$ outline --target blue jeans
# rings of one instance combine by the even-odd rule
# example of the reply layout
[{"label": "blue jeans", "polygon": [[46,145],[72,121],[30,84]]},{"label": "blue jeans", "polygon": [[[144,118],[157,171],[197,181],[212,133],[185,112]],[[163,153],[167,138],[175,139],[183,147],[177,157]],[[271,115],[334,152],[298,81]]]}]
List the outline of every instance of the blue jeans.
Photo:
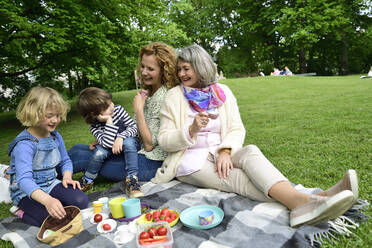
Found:
[{"label": "blue jeans", "polygon": [[[128,137],[123,140],[123,153],[118,155],[124,155],[124,159],[123,164],[125,168],[128,175],[138,175],[138,166],[137,149],[139,145],[137,139],[132,137]],[[97,145],[93,151],[93,155],[87,167],[85,172],[85,176],[91,179],[95,179],[98,175],[99,171],[100,171],[103,164],[106,159],[113,154],[111,148],[109,149],[105,148],[101,145]]]},{"label": "blue jeans", "polygon": [[[104,161],[100,171],[99,170],[99,175],[110,180],[117,181],[121,181],[125,179],[127,175],[127,172],[123,166],[123,163],[125,163],[124,157],[119,155],[111,155]],[[85,171],[87,170],[87,166],[93,155],[93,151],[90,150],[88,145],[78,144],[73,146],[68,150],[68,154],[71,160],[72,160],[74,173]],[[157,170],[162,165],[163,161],[151,160],[147,158],[142,154],[138,154],[138,175],[139,181],[148,181],[154,177]]]}]

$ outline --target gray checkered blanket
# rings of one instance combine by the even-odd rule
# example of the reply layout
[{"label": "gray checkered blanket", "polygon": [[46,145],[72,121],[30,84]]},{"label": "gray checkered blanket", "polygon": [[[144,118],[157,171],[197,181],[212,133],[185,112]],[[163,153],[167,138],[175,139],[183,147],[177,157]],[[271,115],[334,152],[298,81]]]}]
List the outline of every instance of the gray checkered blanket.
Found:
[{"label": "gray checkered blanket", "polygon": [[[194,230],[182,225],[180,221],[172,228],[174,240],[173,247],[182,248],[198,247],[203,248],[250,247],[320,247],[322,242],[326,239],[335,239],[339,235],[347,235],[363,221],[368,219],[362,212],[369,202],[360,199],[345,215],[331,222],[324,223],[317,226],[303,226],[297,229],[289,228],[289,211],[279,203],[267,203],[257,202],[233,193],[228,193],[210,189],[201,189],[175,180],[165,184],[154,184],[150,182],[142,185],[146,197],[141,198],[141,202],[147,203],[153,209],[167,207],[181,212],[189,207],[204,204],[219,206],[224,212],[223,222],[210,230]],[[90,223],[89,219],[92,215],[92,207],[82,211],[84,230],[79,234],[58,247],[130,247],[136,247],[135,239],[121,246],[114,242],[114,232],[103,234],[98,233],[95,225]],[[10,217],[0,221],[0,237],[4,240],[11,241],[15,247],[25,248],[32,247],[50,247],[38,241],[36,235],[39,229],[24,223],[18,218]],[[104,196],[112,198],[124,195],[121,183],[116,183],[108,190],[89,194],[90,202]],[[315,193],[320,189],[309,189],[297,184],[296,188],[307,193]],[[118,222],[118,227],[129,223]]]}]

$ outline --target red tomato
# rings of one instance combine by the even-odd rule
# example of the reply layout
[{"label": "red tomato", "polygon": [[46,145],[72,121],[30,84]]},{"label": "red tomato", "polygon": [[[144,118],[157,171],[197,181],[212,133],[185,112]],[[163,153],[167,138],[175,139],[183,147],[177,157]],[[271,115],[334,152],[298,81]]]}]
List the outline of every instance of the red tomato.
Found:
[{"label": "red tomato", "polygon": [[153,217],[154,219],[159,218],[160,218],[160,214],[161,216],[160,211],[154,211],[153,213]]},{"label": "red tomato", "polygon": [[152,217],[152,214],[151,213],[147,213],[145,216],[148,221],[151,221]]},{"label": "red tomato", "polygon": [[161,215],[167,216],[167,215],[169,211],[169,209],[165,208],[164,207],[161,211]]},{"label": "red tomato", "polygon": [[101,214],[96,214],[94,217],[94,221],[97,223],[102,221],[103,218]]},{"label": "red tomato", "polygon": [[102,229],[106,231],[111,230],[111,226],[109,224],[104,224],[102,227],[104,228]]},{"label": "red tomato", "polygon": [[145,232],[141,232],[139,238],[142,239],[146,239],[150,238],[150,234],[149,233],[144,231]]},{"label": "red tomato", "polygon": [[150,236],[150,238],[154,238],[152,237],[156,236],[157,232],[155,228],[150,228],[148,231],[148,232]]},{"label": "red tomato", "polygon": [[157,233],[159,236],[163,236],[167,234],[167,230],[166,227],[162,226],[157,229]]}]

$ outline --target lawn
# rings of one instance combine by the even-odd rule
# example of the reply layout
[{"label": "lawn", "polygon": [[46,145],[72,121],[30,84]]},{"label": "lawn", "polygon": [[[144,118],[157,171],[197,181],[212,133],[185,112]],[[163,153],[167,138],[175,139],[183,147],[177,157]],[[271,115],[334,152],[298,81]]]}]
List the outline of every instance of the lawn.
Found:
[{"label": "lawn", "polygon": [[[360,79],[358,75],[344,77],[266,77],[231,79],[221,82],[229,85],[237,99],[243,122],[247,131],[245,144],[254,144],[258,146],[273,164],[277,166],[291,181],[302,184],[307,187],[319,187],[325,189],[337,182],[348,168],[356,168],[359,178],[359,196],[363,199],[372,200],[372,187],[370,183],[372,158],[372,79]],[[67,149],[78,143],[89,143],[93,140],[88,127],[77,113],[73,106],[66,123],[62,123],[58,129],[64,138]],[[14,113],[2,113],[0,117],[0,163],[9,164],[9,158],[6,151],[9,142],[23,129],[15,118]],[[372,247],[372,225],[370,220],[368,223],[363,223],[351,237],[339,237],[338,241],[326,245],[323,247]],[[121,104],[126,108],[129,113],[133,113],[132,101],[135,91],[114,93],[114,103]],[[0,204],[0,217],[10,216],[8,204]],[[106,180],[100,179],[96,190],[108,187],[112,184]],[[0,247],[13,247],[9,242],[0,241]],[[365,213],[370,216],[372,211],[370,207]]]}]

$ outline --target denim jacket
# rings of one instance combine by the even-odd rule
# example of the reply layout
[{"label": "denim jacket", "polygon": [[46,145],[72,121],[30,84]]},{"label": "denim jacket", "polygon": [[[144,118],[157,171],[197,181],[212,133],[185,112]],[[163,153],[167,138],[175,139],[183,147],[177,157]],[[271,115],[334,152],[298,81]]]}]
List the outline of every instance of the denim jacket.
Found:
[{"label": "denim jacket", "polygon": [[[14,205],[18,205],[19,201],[26,196],[30,196],[33,191],[37,189],[40,189],[49,194],[54,187],[61,181],[57,179],[57,174],[56,167],[62,166],[62,173],[67,170],[72,170],[72,165],[65,148],[62,138],[57,131],[52,132],[50,136],[46,138],[37,138],[33,136],[26,130],[24,130],[12,141],[8,148],[8,153],[11,157],[10,162],[10,169],[8,173],[10,176],[10,195]],[[61,151],[64,150],[66,154],[61,158]]]}]

